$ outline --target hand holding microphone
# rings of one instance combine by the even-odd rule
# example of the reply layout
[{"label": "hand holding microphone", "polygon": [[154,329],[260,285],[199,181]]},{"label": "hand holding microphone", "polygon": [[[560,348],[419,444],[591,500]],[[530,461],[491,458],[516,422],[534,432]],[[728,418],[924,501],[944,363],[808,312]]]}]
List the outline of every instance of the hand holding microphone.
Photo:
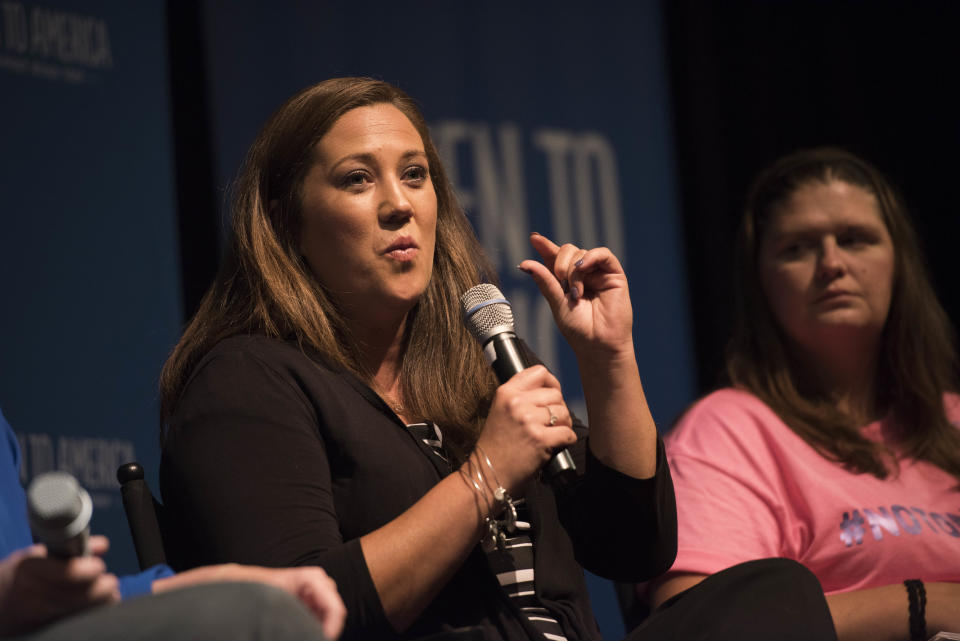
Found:
[{"label": "hand holding microphone", "polygon": [[[512,309],[500,291],[492,284],[481,284],[471,288],[461,298],[465,322],[472,335],[478,340],[501,385],[494,398],[488,422],[495,425],[499,423],[513,424],[515,428],[506,432],[506,442],[496,444],[496,449],[514,450],[504,455],[518,460],[508,466],[517,471],[524,480],[546,462],[544,472],[549,480],[559,483],[567,483],[576,472],[572,457],[563,446],[575,443],[576,437],[571,428],[571,419],[556,378],[542,366],[526,367],[514,328]],[[527,470],[531,460],[523,458],[526,448],[539,449],[541,457],[533,459],[535,468]],[[501,434],[485,427],[482,438],[495,439]]]},{"label": "hand holding microphone", "polygon": [[35,536],[41,543],[14,552],[0,561],[0,636],[24,633],[78,611],[98,605],[116,602],[120,599],[117,576],[107,572],[101,556],[109,549],[108,539],[102,536],[89,536],[89,524],[92,508],[89,497],[72,476],[60,472],[37,476],[27,491],[28,515]]}]

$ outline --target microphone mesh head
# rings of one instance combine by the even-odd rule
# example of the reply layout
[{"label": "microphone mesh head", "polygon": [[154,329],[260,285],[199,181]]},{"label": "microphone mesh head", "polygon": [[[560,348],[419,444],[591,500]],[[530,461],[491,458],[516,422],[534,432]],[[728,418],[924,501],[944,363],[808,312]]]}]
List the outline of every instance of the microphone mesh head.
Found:
[{"label": "microphone mesh head", "polygon": [[505,331],[514,332],[514,319],[511,306],[497,287],[491,284],[483,283],[471,288],[460,297],[464,316],[464,322],[471,333],[477,340],[483,343],[492,335]]},{"label": "microphone mesh head", "polygon": [[82,489],[75,478],[70,474],[61,472],[49,472],[36,477],[30,485],[27,494],[29,507],[33,517],[45,523],[69,523],[74,521],[83,511]]}]

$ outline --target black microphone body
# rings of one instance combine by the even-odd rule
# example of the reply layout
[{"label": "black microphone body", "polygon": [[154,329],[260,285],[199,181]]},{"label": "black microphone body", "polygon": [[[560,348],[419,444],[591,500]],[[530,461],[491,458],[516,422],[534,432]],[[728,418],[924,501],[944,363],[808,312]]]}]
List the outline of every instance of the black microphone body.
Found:
[{"label": "black microphone body", "polygon": [[92,514],[92,502],[89,495],[72,475],[64,472],[49,472],[37,476],[31,483],[27,490],[28,517],[35,540],[46,545],[48,556],[60,558],[67,558],[89,554],[88,542],[89,538],[89,525]]},{"label": "black microphone body", "polygon": [[527,368],[519,349],[519,344],[516,335],[511,332],[502,332],[495,335],[489,339],[488,344],[494,357],[490,363],[499,382],[504,383],[519,371]]},{"label": "black microphone body", "polygon": [[[461,296],[461,301],[464,311],[464,321],[471,333],[480,342],[486,357],[500,383],[504,383],[514,375],[527,367],[522,354],[519,340],[515,333],[512,309],[509,303],[495,286],[488,284],[481,284],[473,287]],[[572,457],[566,448],[557,449],[544,468],[544,472],[548,479],[555,484],[565,485],[575,478],[576,467]]]}]

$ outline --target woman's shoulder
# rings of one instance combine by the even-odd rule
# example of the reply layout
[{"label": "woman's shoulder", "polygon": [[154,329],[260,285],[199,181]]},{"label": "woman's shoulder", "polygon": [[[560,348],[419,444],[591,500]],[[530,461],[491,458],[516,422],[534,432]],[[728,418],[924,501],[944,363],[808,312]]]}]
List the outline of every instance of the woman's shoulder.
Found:
[{"label": "woman's shoulder", "polygon": [[666,438],[668,447],[672,452],[701,449],[710,450],[726,446],[741,449],[748,449],[792,433],[775,412],[754,394],[739,388],[728,387],[714,391],[694,403],[684,412]]},{"label": "woman's shoulder", "polygon": [[238,363],[255,362],[272,369],[281,370],[296,369],[306,367],[329,373],[333,372],[318,357],[312,356],[295,342],[260,334],[238,334],[220,340],[209,350],[199,362],[195,370],[201,370],[212,366],[216,368],[235,367]]},{"label": "woman's shoulder", "polygon": [[714,391],[691,404],[676,422],[678,428],[694,421],[701,421],[708,418],[720,424],[749,417],[754,420],[766,420],[770,418],[776,418],[776,414],[766,403],[750,392],[741,388],[726,387]]},{"label": "woman's shoulder", "polygon": [[236,334],[220,340],[206,354],[204,360],[210,359],[229,354],[245,354],[253,356],[279,358],[294,353],[303,354],[294,342],[257,333],[247,333],[243,334]]},{"label": "woman's shoulder", "polygon": [[229,387],[234,392],[247,386],[256,387],[268,379],[275,381],[285,381],[292,385],[307,380],[317,383],[338,378],[338,374],[324,364],[319,357],[310,355],[296,343],[260,334],[238,334],[220,340],[204,355],[193,369],[185,387],[186,392],[200,384],[203,389]]},{"label": "woman's shoulder", "polygon": [[318,406],[349,393],[349,383],[344,375],[328,367],[318,358],[312,357],[296,343],[259,334],[241,334],[223,339],[214,345],[193,368],[170,420],[172,426],[219,411],[255,416],[273,412],[282,407],[286,415],[298,414],[308,420],[304,424],[313,424]]}]

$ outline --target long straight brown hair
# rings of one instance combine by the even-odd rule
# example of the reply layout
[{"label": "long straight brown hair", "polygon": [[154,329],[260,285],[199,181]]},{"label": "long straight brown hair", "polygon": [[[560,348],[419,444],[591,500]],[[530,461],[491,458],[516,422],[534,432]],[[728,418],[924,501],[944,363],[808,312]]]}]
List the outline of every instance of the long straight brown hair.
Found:
[{"label": "long straight brown hair", "polygon": [[343,114],[358,107],[389,102],[407,116],[422,138],[438,205],[435,254],[431,282],[406,321],[404,354],[400,376],[402,398],[411,414],[436,421],[461,449],[469,448],[476,439],[496,383],[481,351],[460,320],[459,297],[469,286],[496,278],[457,200],[422,116],[414,101],[397,87],[370,78],[334,78],[307,88],[288,99],[268,120],[250,148],[234,186],[231,239],[221,269],[162,370],[160,384],[164,422],[171,416],[197,362],[218,342],[232,335],[257,333],[298,344],[321,354],[327,366],[347,370],[369,383],[372,375],[363,368],[359,347],[337,305],[298,253],[302,183],[311,165],[315,145]]},{"label": "long straight brown hair", "polygon": [[765,402],[800,436],[824,456],[855,472],[886,478],[897,466],[889,449],[864,437],[849,416],[838,410],[829,390],[817,388],[816,382],[802,379],[800,369],[789,353],[785,335],[776,322],[761,289],[757,258],[766,224],[798,188],[816,182],[840,181],[862,188],[875,197],[882,218],[892,238],[895,260],[892,300],[882,335],[877,379],[878,401],[901,429],[897,448],[904,456],[933,463],[960,480],[960,431],[948,421],[944,407],[944,394],[957,389],[956,348],[952,327],[932,288],[915,233],[900,198],[878,169],[851,153],[834,147],[799,151],[782,158],[757,176],[749,193],[739,233],[736,256],[736,325],[727,351],[727,374],[734,385],[747,389]]}]

